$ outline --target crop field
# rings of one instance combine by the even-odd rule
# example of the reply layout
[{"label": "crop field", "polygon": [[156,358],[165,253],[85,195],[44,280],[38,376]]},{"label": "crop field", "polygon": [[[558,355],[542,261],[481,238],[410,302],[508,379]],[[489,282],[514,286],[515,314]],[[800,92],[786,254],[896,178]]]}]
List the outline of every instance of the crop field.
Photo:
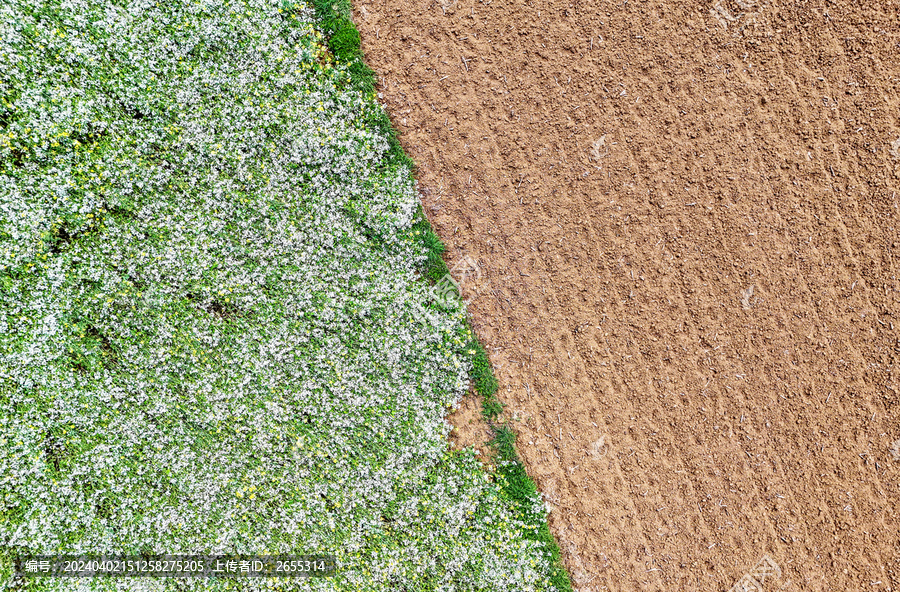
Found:
[{"label": "crop field", "polygon": [[[489,420],[500,412],[484,350],[468,325],[465,303],[440,284],[447,271],[440,243],[423,214],[411,167],[374,92],[372,73],[360,62],[359,39],[347,6],[255,1],[148,2],[11,0],[0,6],[0,588],[8,590],[347,590],[360,591],[565,590],[568,582],[547,527],[546,508],[515,456],[510,430],[495,424],[494,470],[487,472],[472,448],[451,448],[447,418],[474,380]],[[340,568],[329,578],[53,578],[14,572],[14,560],[24,555],[115,554],[331,554]]]}]

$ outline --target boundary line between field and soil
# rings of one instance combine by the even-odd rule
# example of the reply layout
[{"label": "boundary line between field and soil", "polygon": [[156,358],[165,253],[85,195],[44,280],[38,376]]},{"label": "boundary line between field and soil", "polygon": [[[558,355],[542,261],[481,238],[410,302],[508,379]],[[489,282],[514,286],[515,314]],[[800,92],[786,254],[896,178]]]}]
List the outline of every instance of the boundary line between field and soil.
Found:
[{"label": "boundary line between field and soil", "polygon": [[[498,384],[486,351],[471,328],[468,317],[465,324],[472,338],[465,346],[464,351],[474,350],[470,377],[478,394],[482,395],[482,414],[494,436],[488,444],[496,451],[498,461],[496,471],[500,476],[499,483],[506,498],[518,508],[526,508],[537,493],[537,487],[526,471],[514,447],[516,436],[507,421],[500,423],[499,419],[504,406],[496,397]],[[352,5],[349,0],[311,0],[331,51],[337,61],[348,64],[351,85],[366,96],[374,96],[376,85],[375,72],[364,63],[360,35],[352,19]],[[420,202],[413,229],[428,254],[422,274],[434,283],[450,272],[442,256],[445,247],[428,220]],[[561,592],[573,592],[571,580],[562,563],[559,548],[544,518],[533,533],[526,533],[526,537],[544,543],[551,554],[551,567],[550,582]],[[383,131],[389,140],[388,166],[408,166],[412,176],[418,168],[403,149],[387,112],[381,107],[371,123]]]}]

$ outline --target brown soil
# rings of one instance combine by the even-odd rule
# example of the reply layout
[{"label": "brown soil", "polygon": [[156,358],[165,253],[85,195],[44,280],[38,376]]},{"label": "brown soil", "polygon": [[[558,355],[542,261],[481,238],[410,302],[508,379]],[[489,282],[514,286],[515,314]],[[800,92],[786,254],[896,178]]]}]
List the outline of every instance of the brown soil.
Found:
[{"label": "brown soil", "polygon": [[464,397],[460,402],[458,409],[452,415],[450,421],[452,428],[449,438],[451,446],[457,450],[471,446],[475,449],[486,469],[490,471],[495,469],[493,461],[494,452],[487,444],[492,436],[489,426],[482,419],[482,398],[471,388],[468,396]]},{"label": "brown soil", "polygon": [[898,377],[900,206],[900,25],[897,2],[704,0],[700,2],[540,0],[357,0],[357,18],[368,63],[383,78],[380,90],[407,151],[419,165],[423,203],[453,262],[464,254],[478,259],[484,273],[480,284],[463,284],[463,292],[500,380],[499,398],[517,415],[518,449],[528,470],[554,508],[549,518],[577,590],[728,590],[767,553],[780,566],[782,575],[765,580],[765,590],[900,590],[900,460],[891,451],[900,436]]}]

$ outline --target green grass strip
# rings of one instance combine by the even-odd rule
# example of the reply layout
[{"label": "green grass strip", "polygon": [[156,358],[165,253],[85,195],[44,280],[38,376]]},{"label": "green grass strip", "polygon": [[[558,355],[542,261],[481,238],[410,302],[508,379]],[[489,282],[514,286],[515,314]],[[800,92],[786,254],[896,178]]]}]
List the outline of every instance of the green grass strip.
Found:
[{"label": "green grass strip", "polygon": [[[536,486],[528,475],[516,452],[514,445],[516,436],[507,423],[498,427],[491,425],[495,437],[488,443],[497,453],[497,472],[502,476],[499,480],[505,497],[521,510],[529,506],[537,491]],[[572,592],[573,588],[569,577],[561,561],[560,550],[550,531],[546,519],[542,519],[534,525],[538,528],[527,537],[544,543],[551,554],[551,573],[550,580],[555,587],[561,591]]]},{"label": "green grass strip", "polygon": [[[321,24],[323,34],[327,36],[329,48],[337,61],[347,64],[351,80],[352,87],[367,96],[375,95],[376,79],[375,74],[365,63],[360,44],[360,35],[352,19],[352,4],[347,0],[311,0]],[[407,165],[413,172],[416,166],[402,148],[387,113],[379,109],[370,124],[384,131],[389,140],[390,145],[387,160],[390,165]]]}]

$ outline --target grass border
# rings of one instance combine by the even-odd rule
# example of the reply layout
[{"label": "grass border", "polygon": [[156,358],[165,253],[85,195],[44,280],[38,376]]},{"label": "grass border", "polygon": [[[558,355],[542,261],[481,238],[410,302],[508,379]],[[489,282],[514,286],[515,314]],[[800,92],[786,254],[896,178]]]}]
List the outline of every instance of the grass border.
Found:
[{"label": "grass border", "polygon": [[[498,463],[499,482],[504,496],[518,508],[529,505],[537,493],[537,487],[526,471],[514,447],[516,437],[508,421],[498,423],[504,405],[496,398],[498,384],[486,351],[471,328],[471,323],[467,317],[465,326],[471,337],[464,350],[473,350],[470,377],[476,390],[482,397],[482,415],[492,430],[493,438],[488,444],[496,451],[498,460],[506,462]],[[376,74],[365,64],[359,33],[352,19],[352,6],[350,0],[310,0],[319,19],[330,50],[337,61],[348,64],[351,87],[367,96],[375,96]],[[446,249],[439,237],[434,231],[420,202],[412,235],[418,237],[427,254],[423,275],[431,281],[438,281],[450,272],[442,256]],[[545,519],[540,521],[534,534],[526,534],[528,538],[544,543],[551,554],[551,567],[550,582],[561,592],[574,592],[570,578],[561,561],[560,550]],[[407,165],[412,176],[417,170],[414,162],[405,152],[400,144],[397,132],[384,109],[379,109],[373,124],[387,136],[390,146],[387,157],[389,165]]]},{"label": "grass border", "polygon": [[[360,35],[352,19],[352,6],[349,0],[310,0],[328,44],[329,49],[336,61],[347,64],[351,88],[367,96],[374,96],[377,80],[374,72],[365,64],[360,42]],[[416,170],[415,164],[403,149],[388,115],[383,109],[378,109],[369,123],[374,127],[381,130],[388,139],[389,147],[387,158],[388,165],[398,166],[407,165],[412,172]]]}]

